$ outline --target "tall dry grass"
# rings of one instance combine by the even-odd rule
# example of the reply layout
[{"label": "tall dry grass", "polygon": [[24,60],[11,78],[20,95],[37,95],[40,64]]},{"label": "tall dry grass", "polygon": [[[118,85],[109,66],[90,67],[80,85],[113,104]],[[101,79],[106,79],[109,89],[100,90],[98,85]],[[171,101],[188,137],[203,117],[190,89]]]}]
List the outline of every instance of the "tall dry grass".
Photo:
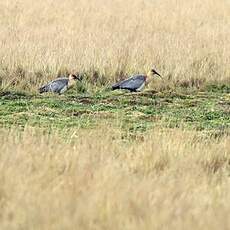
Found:
[{"label": "tall dry grass", "polygon": [[132,229],[230,229],[230,182],[229,178],[230,166],[229,137],[223,137],[218,140],[211,140],[200,136],[196,133],[184,131],[178,129],[161,131],[157,130],[150,131],[143,140],[128,142],[123,141],[119,130],[102,127],[95,130],[69,132],[67,140],[60,139],[59,134],[48,135],[36,129],[26,129],[21,133],[14,129],[8,130],[1,129],[0,134],[0,226],[1,230],[8,229]]},{"label": "tall dry grass", "polygon": [[204,81],[229,81],[230,72],[229,68],[230,58],[229,52],[230,48],[230,5],[228,0],[195,0],[191,1],[183,0],[113,0],[70,0],[66,1],[60,0],[46,0],[42,1],[22,0],[0,0],[0,73],[1,85],[5,87],[13,85],[28,89],[55,77],[59,74],[74,71],[86,72],[91,79],[95,76],[95,71],[102,77],[111,81],[130,73],[144,72],[154,65],[164,77],[166,82],[171,82],[186,85],[186,81],[199,86]]}]

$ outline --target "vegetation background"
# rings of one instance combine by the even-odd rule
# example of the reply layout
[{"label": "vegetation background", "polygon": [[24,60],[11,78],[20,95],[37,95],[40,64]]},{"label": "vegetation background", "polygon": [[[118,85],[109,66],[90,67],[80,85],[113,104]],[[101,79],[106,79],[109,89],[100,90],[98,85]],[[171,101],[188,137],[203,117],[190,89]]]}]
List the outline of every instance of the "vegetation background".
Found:
[{"label": "vegetation background", "polygon": [[[230,223],[230,78],[230,2],[226,0],[125,0],[45,0],[41,1],[23,0],[0,0],[0,229],[165,229],[230,229]],[[111,83],[134,73],[144,73],[154,66],[165,80],[155,81],[149,88],[153,91],[137,95],[113,93],[106,89]],[[37,88],[42,84],[58,76],[65,75],[71,72],[78,72],[84,76],[83,84],[63,96],[48,95],[42,96],[37,95]]]},{"label": "vegetation background", "polygon": [[230,3],[226,0],[196,0],[192,1],[180,0],[128,0],[124,1],[120,0],[109,1],[101,0],[72,0],[68,1],[56,0],[49,0],[33,2],[30,0],[0,1],[0,27],[1,31],[0,38],[0,68],[1,84],[5,86],[9,84],[19,85],[27,89],[32,89],[59,74],[77,71],[87,73],[92,76],[92,72],[97,71],[100,77],[105,77],[104,81],[117,79],[124,74],[140,73],[145,72],[153,66],[165,77],[164,85],[170,82],[183,82],[198,85],[205,81],[229,81],[230,45],[230,12]]}]

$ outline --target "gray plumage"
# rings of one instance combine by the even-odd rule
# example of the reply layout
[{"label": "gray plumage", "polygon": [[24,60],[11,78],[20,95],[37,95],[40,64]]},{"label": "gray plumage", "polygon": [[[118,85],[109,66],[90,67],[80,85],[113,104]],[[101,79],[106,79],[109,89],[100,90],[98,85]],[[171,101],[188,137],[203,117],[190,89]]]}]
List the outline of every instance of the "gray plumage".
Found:
[{"label": "gray plumage", "polygon": [[39,88],[39,93],[51,92],[55,93],[62,94],[70,87],[74,84],[72,83],[76,81],[74,80],[81,80],[78,76],[71,74],[70,74],[68,78],[59,78],[48,83]]},{"label": "gray plumage", "polygon": [[129,90],[130,92],[134,92],[141,91],[145,86],[147,82],[148,80],[148,82],[152,79],[154,75],[158,75],[160,77],[162,76],[153,69],[151,69],[146,75],[142,74],[140,74],[134,75],[125,80],[123,80],[119,82],[112,85],[112,90],[120,89]]},{"label": "gray plumage", "polygon": [[132,92],[139,91],[145,86],[146,78],[146,76],[144,75],[134,75],[127,79],[119,82],[111,86],[113,90],[120,89],[124,89],[128,90]]},{"label": "gray plumage", "polygon": [[39,92],[41,93],[48,92],[52,92],[60,94],[64,93],[67,89],[68,87],[68,83],[69,79],[67,78],[59,78],[61,79],[54,80],[45,85],[43,85],[43,86],[39,88]]}]

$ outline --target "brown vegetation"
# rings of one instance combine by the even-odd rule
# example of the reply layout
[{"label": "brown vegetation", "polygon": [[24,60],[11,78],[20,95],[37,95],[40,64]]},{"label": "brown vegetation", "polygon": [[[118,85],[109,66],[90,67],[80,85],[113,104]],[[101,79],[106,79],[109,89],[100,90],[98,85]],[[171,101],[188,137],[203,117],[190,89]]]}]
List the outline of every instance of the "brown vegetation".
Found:
[{"label": "brown vegetation", "polygon": [[0,79],[4,87],[17,85],[29,89],[57,76],[72,71],[80,71],[88,74],[89,78],[95,76],[95,70],[105,84],[105,79],[113,80],[121,77],[125,74],[144,72],[154,65],[164,77],[165,81],[188,86],[197,86],[206,81],[229,81],[229,68],[230,58],[229,54],[230,46],[230,6],[227,0],[199,0],[189,1],[183,0],[149,1],[137,0],[117,1],[97,0],[87,1],[83,0],[57,1],[48,0],[33,2],[29,0],[10,0],[0,2],[0,63]]},{"label": "brown vegetation", "polygon": [[[0,137],[0,229],[126,229],[210,229],[230,229],[230,138],[228,130],[228,118],[230,62],[230,3],[226,0],[163,0],[125,0],[45,0],[41,1],[23,0],[1,0],[0,8],[0,74],[1,118]],[[139,97],[140,102],[134,98],[127,101],[123,96],[124,106],[120,97],[97,98],[97,96],[77,98],[75,90],[72,96],[62,97],[33,97],[33,93],[24,93],[7,90],[11,88],[33,91],[41,84],[58,76],[72,72],[78,72],[84,76],[83,84],[79,85],[79,92],[105,86],[132,73],[145,72],[153,65],[163,77],[162,81],[154,82],[154,94]],[[192,94],[186,97],[171,90],[171,86],[180,86],[186,88],[198,88],[212,82],[225,83],[221,86],[213,85],[209,88],[218,91],[210,101],[211,93]],[[141,117],[145,111],[149,122],[156,122],[156,126],[141,129]],[[157,116],[163,116],[171,109],[165,118],[172,119],[174,126],[162,126]],[[123,127],[126,121],[120,121],[117,115],[120,109],[127,117],[127,127]],[[89,120],[85,120],[83,115],[92,116],[93,120],[98,117],[100,122],[91,126]],[[180,122],[187,120],[195,126],[180,126]],[[155,92],[159,89],[170,89],[168,93],[160,92],[157,99]],[[157,107],[162,101],[171,104],[165,108]],[[173,97],[185,97],[184,101],[174,102]],[[29,127],[30,123],[44,128]],[[182,127],[175,129],[168,129],[164,127]],[[118,101],[117,106],[110,106]],[[48,133],[46,126],[51,127]],[[180,113],[180,108],[185,109]],[[135,121],[135,116],[140,118]]]},{"label": "brown vegetation", "polygon": [[120,131],[111,127],[101,127],[95,130],[76,130],[69,133],[66,140],[60,139],[59,134],[54,132],[52,136],[35,129],[27,128],[24,132],[19,132],[13,129],[9,131],[2,129],[0,133],[0,223],[1,229],[158,229],[230,229],[230,207],[229,203],[230,195],[229,179],[230,167],[229,137],[223,137],[218,140],[209,140],[196,133],[179,130],[151,130],[143,139],[130,142],[123,141]]}]

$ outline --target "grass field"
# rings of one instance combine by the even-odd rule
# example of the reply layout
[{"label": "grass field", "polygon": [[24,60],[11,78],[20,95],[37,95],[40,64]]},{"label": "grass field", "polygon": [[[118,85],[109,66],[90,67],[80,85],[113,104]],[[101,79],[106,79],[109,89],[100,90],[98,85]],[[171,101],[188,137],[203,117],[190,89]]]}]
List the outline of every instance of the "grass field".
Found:
[{"label": "grass field", "polygon": [[[30,0],[0,1],[0,182],[0,229],[156,229],[230,229],[230,223],[230,71],[229,67],[230,59],[230,5],[228,0],[196,0],[192,1],[180,0],[107,0],[71,0],[67,1],[55,0],[34,1]],[[142,93],[114,92],[110,90],[111,83],[135,73],[144,73],[154,66],[164,79],[156,79]],[[84,79],[63,95],[38,95],[37,88],[42,84],[57,77],[78,72]]]},{"label": "grass field", "polygon": [[230,195],[229,177],[230,173],[229,156],[229,136],[223,136],[219,139],[205,137],[196,132],[177,129],[156,130],[145,133],[144,138],[130,142],[124,141],[122,131],[106,124],[99,129],[87,130],[73,130],[67,133],[64,142],[57,131],[51,135],[37,129],[27,128],[22,132],[12,129],[8,131],[0,129],[0,180],[1,184],[0,197],[0,203],[1,213],[0,217],[1,229],[158,229],[170,229],[174,226],[178,229],[227,229],[230,225],[229,219],[230,208],[229,203]]},{"label": "grass field", "polygon": [[60,1],[47,0],[40,2],[34,2],[30,0],[0,1],[0,31],[0,68],[1,84],[5,87],[19,87],[28,90],[34,90],[42,83],[62,73],[79,71],[86,74],[91,81],[106,83],[130,74],[148,71],[153,65],[164,76],[165,80],[164,84],[177,84],[199,86],[211,81],[229,83],[230,72],[229,68],[230,58],[229,54],[230,46],[230,6],[228,0],[196,0],[192,1],[180,0],[138,0],[116,1],[96,0],[85,1],[81,0]]},{"label": "grass field", "polygon": [[135,94],[106,91],[93,94],[82,94],[74,95],[75,89],[62,96],[53,95],[43,96],[10,91],[1,93],[0,111],[0,124],[5,127],[18,126],[25,127],[26,125],[37,126],[52,130],[54,128],[62,129],[81,128],[91,128],[96,126],[105,122],[117,125],[124,131],[136,133],[142,132],[152,128],[161,126],[175,128],[175,127],[186,128],[206,132],[212,134],[218,133],[222,134],[229,133],[230,123],[230,101],[229,88],[212,88],[201,91],[196,90],[192,92],[182,91],[163,91],[159,92],[153,91],[147,91]]}]

